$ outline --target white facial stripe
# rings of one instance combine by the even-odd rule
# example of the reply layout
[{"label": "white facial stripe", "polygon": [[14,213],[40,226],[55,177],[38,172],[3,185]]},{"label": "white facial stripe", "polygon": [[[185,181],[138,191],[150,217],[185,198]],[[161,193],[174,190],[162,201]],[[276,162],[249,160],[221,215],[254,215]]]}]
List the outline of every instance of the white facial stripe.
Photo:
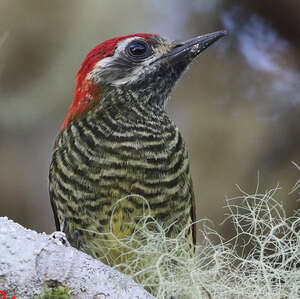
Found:
[{"label": "white facial stripe", "polygon": [[116,59],[113,57],[117,57],[121,54],[120,53],[124,51],[126,47],[130,42],[134,40],[141,39],[140,37],[133,37],[120,41],[117,45],[117,47],[114,52],[114,55],[102,59],[96,63],[92,71],[87,75],[87,79],[93,79],[97,81],[95,82],[99,81],[96,79],[100,77],[99,74],[101,74],[102,70],[106,68],[107,66],[112,64],[112,62]]},{"label": "white facial stripe", "polygon": [[111,64],[112,61],[114,61],[114,57],[118,57],[120,54],[120,53],[124,52],[126,47],[131,41],[141,39],[140,37],[133,37],[120,41],[117,45],[117,47],[114,52],[114,55],[112,56],[107,57],[99,61],[95,64],[94,69],[99,68],[104,68],[108,65]]},{"label": "white facial stripe", "polygon": [[143,76],[141,76],[144,72],[145,74],[145,68],[149,67],[146,65],[149,64],[149,61],[141,63],[138,67],[136,67],[130,74],[130,76],[119,79],[116,80],[111,83],[115,86],[122,85],[126,83],[132,82],[136,82]]},{"label": "white facial stripe", "polygon": [[[102,78],[101,74],[108,66],[113,64],[114,60],[118,57],[123,54],[128,44],[134,40],[144,40],[140,37],[132,37],[121,41],[118,43],[113,56],[107,57],[101,60],[96,63],[93,70],[87,75],[87,79],[94,79],[95,83],[99,83]],[[139,79],[141,72],[143,72],[145,67],[148,67],[150,63],[156,59],[164,53],[156,52],[150,59],[150,57],[139,63],[139,67],[138,65],[129,76],[116,80],[110,83],[116,86],[131,82],[137,81]]]},{"label": "white facial stripe", "polygon": [[123,84],[131,82],[137,81],[139,77],[137,73],[136,75],[132,75],[128,77],[123,77],[125,78],[118,79],[112,82],[112,85],[117,86],[123,85]]},{"label": "white facial stripe", "polygon": [[114,58],[112,57],[107,57],[97,62],[94,67],[92,71],[87,74],[87,78],[88,80],[93,79],[97,84],[100,79],[101,79],[99,75],[101,74],[102,70],[104,70],[105,69],[107,65],[111,64],[114,60]]},{"label": "white facial stripe", "polygon": [[134,40],[143,40],[143,38],[139,37],[130,37],[132,38],[128,38],[124,40],[121,40],[117,45],[117,47],[114,54],[114,57],[116,53],[118,57],[120,53],[124,52],[124,51],[128,44]]}]

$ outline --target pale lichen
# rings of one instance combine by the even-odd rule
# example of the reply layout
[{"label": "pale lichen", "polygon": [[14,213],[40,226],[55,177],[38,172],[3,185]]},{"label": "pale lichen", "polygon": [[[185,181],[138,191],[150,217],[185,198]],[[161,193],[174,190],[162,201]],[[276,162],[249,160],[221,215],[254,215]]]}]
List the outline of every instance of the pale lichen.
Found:
[{"label": "pale lichen", "polygon": [[[282,203],[276,198],[279,186],[261,193],[258,186],[254,193],[248,193],[239,188],[239,196],[226,200],[226,207],[229,212],[225,221],[233,223],[235,230],[235,236],[229,240],[225,240],[214,229],[210,228],[209,221],[201,221],[202,240],[201,244],[197,245],[195,255],[191,256],[186,244],[184,231],[176,238],[167,238],[167,229],[155,221],[151,216],[151,211],[147,212],[140,220],[132,236],[125,240],[116,240],[121,246],[127,249],[124,253],[127,262],[114,267],[128,274],[158,298],[208,298],[300,298],[300,219],[295,210],[295,216],[287,217]],[[293,190],[294,193],[299,185],[299,180]]]}]

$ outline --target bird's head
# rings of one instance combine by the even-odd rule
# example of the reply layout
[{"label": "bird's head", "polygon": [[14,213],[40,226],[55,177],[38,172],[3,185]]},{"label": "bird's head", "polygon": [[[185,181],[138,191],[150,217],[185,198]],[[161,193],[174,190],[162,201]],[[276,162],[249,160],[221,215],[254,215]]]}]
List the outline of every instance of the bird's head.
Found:
[{"label": "bird's head", "polygon": [[155,101],[162,105],[164,104],[172,88],[182,73],[194,58],[213,43],[226,34],[225,30],[196,37],[184,42],[169,41],[156,34],[135,34],[114,38],[106,41],[100,44],[90,51],[83,62],[75,78],[76,86],[73,103],[63,124],[62,129],[64,130],[72,120],[78,119],[85,113],[97,106],[106,93],[114,89],[131,92],[134,98],[138,101]]}]

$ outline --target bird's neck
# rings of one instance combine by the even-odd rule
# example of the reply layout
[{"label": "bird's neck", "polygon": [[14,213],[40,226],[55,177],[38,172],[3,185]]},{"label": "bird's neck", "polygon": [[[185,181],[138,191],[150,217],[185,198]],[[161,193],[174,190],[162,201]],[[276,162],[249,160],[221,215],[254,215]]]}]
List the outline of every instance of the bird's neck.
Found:
[{"label": "bird's neck", "polygon": [[114,89],[104,94],[101,99],[97,99],[97,105],[91,110],[83,114],[69,123],[65,130],[62,130],[57,139],[56,146],[61,146],[75,137],[78,138],[79,135],[84,135],[84,138],[90,139],[87,135],[91,132],[98,138],[105,140],[106,139],[110,140],[112,136],[117,136],[115,140],[120,141],[120,136],[125,134],[135,135],[136,129],[139,133],[145,127],[151,134],[151,138],[156,138],[161,139],[165,132],[170,132],[167,134],[175,134],[176,127],[167,114],[163,106],[156,101],[152,102],[143,98],[136,98],[136,94],[121,90]]},{"label": "bird's neck", "polygon": [[109,113],[111,117],[116,118],[121,117],[130,121],[145,121],[154,117],[159,118],[165,118],[167,115],[164,108],[164,102],[166,101],[157,98],[153,98],[153,96],[147,92],[143,93],[141,91],[137,92],[130,90],[114,88],[105,93],[101,99],[98,104],[91,113],[95,118],[95,121],[101,121],[101,115]]},{"label": "bird's neck", "polygon": [[90,86],[87,82],[83,87],[75,89],[75,94],[73,102],[63,123],[62,128],[62,132],[66,129],[72,121],[77,121],[86,117],[93,118],[96,122],[101,120],[101,114],[109,112],[114,119],[122,115],[130,120],[144,121],[148,118],[152,119],[153,117],[164,118],[167,116],[164,108],[168,94],[161,94],[150,88],[144,88],[144,86],[133,86],[130,88],[105,88],[97,89],[91,84]]}]

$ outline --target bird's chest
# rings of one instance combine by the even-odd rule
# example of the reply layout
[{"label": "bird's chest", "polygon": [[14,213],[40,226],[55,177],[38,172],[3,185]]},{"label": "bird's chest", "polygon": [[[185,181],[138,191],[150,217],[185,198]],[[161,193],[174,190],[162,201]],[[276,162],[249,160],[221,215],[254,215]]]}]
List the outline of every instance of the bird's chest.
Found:
[{"label": "bird's chest", "polygon": [[80,181],[86,180],[86,184],[93,182],[93,190],[97,186],[103,190],[103,185],[117,185],[117,190],[127,190],[131,191],[131,186],[138,184],[153,184],[170,179],[175,173],[177,178],[184,171],[186,156],[185,146],[180,133],[175,125],[168,121],[163,123],[159,120],[151,119],[151,120],[140,122],[122,122],[121,120],[112,122],[102,122],[96,125],[90,126],[85,126],[75,123],[73,127],[69,130],[69,135],[61,137],[66,137],[63,147],[65,159],[74,176],[80,175]]},{"label": "bird's chest", "polygon": [[178,139],[181,138],[180,134],[175,126],[162,126],[160,127],[152,122],[147,122],[143,123],[137,123],[131,126],[124,126],[119,128],[101,140],[96,150],[97,154],[104,157],[107,159],[115,159],[121,163],[125,167],[135,166],[137,171],[139,168],[152,169],[154,166],[161,167],[167,166],[175,156],[174,154],[177,149],[177,155],[184,145],[180,143],[180,149],[178,146]]}]

